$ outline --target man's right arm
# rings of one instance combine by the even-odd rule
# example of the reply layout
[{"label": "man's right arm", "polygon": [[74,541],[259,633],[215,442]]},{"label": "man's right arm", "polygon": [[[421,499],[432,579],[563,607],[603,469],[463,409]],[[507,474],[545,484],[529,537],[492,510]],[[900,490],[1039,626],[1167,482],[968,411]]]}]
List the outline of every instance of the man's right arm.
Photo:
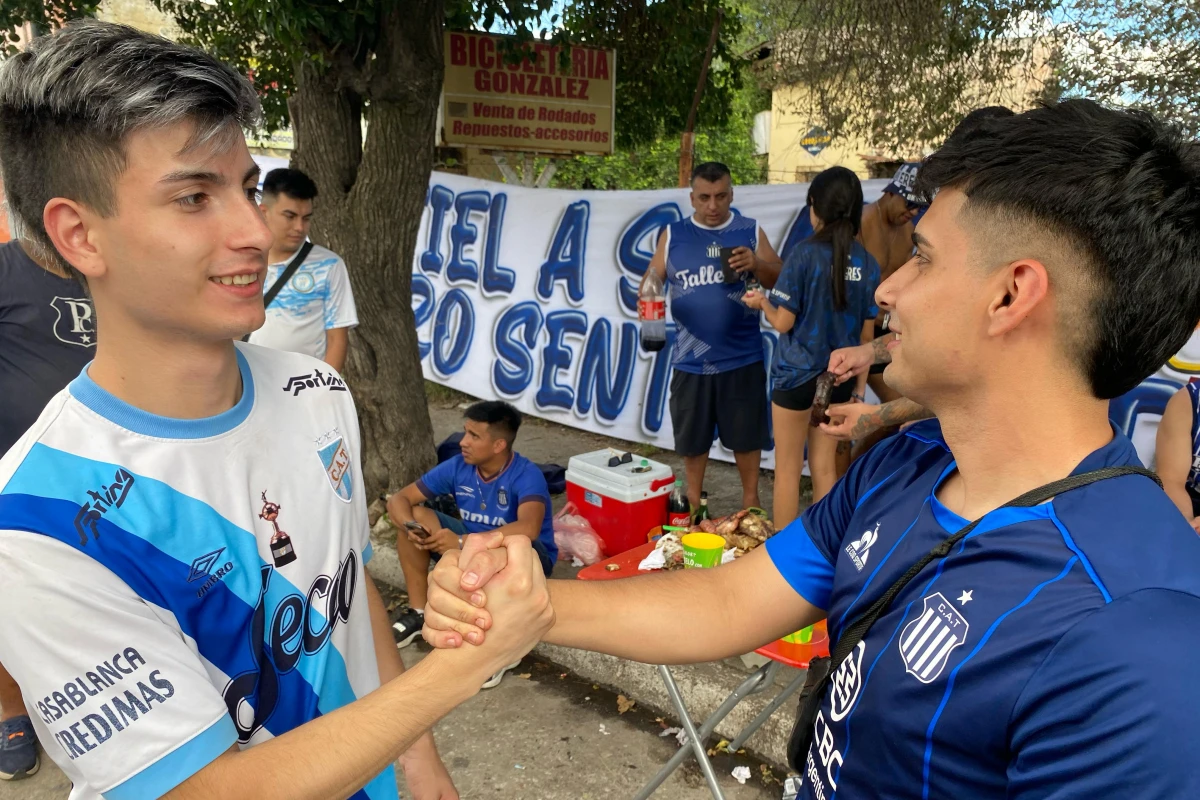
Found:
[{"label": "man's right arm", "polygon": [[[550,582],[557,622],[545,638],[551,643],[597,651],[648,663],[688,663],[708,661],[748,652],[774,639],[810,625],[826,616],[836,561],[860,495],[889,448],[878,447],[855,463],[829,494],[759,548],[732,563],[715,569],[691,570],[602,582]],[[458,648],[467,637],[484,641],[500,628],[490,620],[490,577],[503,574],[505,553],[497,547],[501,536],[482,534],[471,537],[460,557],[438,565],[431,576],[423,636],[434,647]]]},{"label": "man's right arm", "polygon": [[557,622],[545,638],[549,643],[601,652],[641,662],[674,664],[706,662],[742,654],[823,619],[826,614],[794,590],[762,547],[719,569],[688,570],[613,581],[550,581],[550,589]]},{"label": "man's right arm", "polygon": [[510,569],[488,587],[497,628],[481,646],[431,654],[419,664],[363,698],[257,746],[241,751],[229,750],[166,796],[174,800],[207,800],[215,795],[307,800],[350,796],[391,764],[445,714],[479,691],[478,686],[503,666],[524,657],[553,623],[554,616],[541,567],[528,539],[513,536],[505,549]]},{"label": "man's right arm", "polygon": [[383,687],[355,702],[254,747],[240,751],[232,748],[164,797],[183,800],[230,796],[286,799],[348,797],[389,766],[444,715],[474,694],[489,673],[470,661],[433,658],[434,654]]}]

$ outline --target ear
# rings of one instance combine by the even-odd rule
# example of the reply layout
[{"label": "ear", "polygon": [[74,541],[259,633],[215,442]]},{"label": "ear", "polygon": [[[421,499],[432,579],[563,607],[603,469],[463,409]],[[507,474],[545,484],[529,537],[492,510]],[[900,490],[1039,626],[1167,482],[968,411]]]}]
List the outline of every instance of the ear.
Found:
[{"label": "ear", "polygon": [[988,307],[989,322],[988,335],[1001,336],[1014,330],[1039,309],[1048,296],[1049,286],[1048,272],[1041,262],[1031,259],[1022,259],[1002,268],[996,296]]},{"label": "ear", "polygon": [[88,279],[102,276],[106,270],[103,259],[90,234],[92,227],[99,218],[94,212],[82,205],[66,198],[56,197],[48,201],[43,211],[43,224],[52,243],[61,256]]}]

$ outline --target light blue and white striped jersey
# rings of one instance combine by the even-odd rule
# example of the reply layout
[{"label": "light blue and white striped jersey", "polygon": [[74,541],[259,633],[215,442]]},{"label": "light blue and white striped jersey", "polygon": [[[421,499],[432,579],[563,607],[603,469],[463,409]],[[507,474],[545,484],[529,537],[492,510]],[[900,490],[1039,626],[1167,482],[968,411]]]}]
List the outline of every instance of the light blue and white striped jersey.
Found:
[{"label": "light blue and white striped jersey", "polygon": [[[220,416],[197,420],[168,419],[136,409],[100,388],[84,372],[49,403],[37,422],[0,461],[0,631],[0,658],[19,683],[45,750],[74,783],[71,800],[151,798],[169,791],[234,745],[254,746],[358,699],[380,686],[363,573],[371,551],[360,461],[360,436],[353,402],[340,377],[312,358],[238,343],[243,397]],[[363,800],[396,800],[397,786],[391,767],[353,797]]]}]

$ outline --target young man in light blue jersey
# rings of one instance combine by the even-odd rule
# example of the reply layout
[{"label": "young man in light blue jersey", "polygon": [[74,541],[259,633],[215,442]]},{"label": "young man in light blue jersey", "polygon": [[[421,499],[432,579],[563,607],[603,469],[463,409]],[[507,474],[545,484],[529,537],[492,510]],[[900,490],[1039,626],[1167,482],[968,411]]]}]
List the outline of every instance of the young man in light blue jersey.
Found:
[{"label": "young man in light blue jersey", "polygon": [[264,326],[251,334],[249,342],[267,347],[306,354],[322,360],[339,372],[343,369],[349,345],[349,330],[359,322],[346,264],[339,255],[320,245],[312,244],[297,268],[288,275],[292,260],[298,257],[307,239],[318,189],[313,180],[300,170],[281,168],[269,171],[263,180],[261,209],[272,236],[264,291],[269,292],[287,275],[287,281],[277,289],[266,311]]},{"label": "young man in light blue jersey", "polygon": [[[669,287],[668,307],[677,329],[671,354],[673,371],[669,403],[676,453],[684,458],[688,497],[693,507],[698,509],[709,453],[716,437],[734,454],[742,486],[742,507],[759,506],[758,481],[761,450],[769,445],[769,411],[763,346],[758,312],[740,302],[751,278],[767,289],[773,288],[782,264],[757,220],[732,213],[734,193],[729,169],[719,162],[704,162],[693,169],[691,195],[694,214],[664,228],[649,266]],[[722,267],[723,250],[733,274],[725,274]]]},{"label": "young man in light blue jersey", "polygon": [[96,306],[96,356],[0,461],[0,651],[27,702],[38,737],[73,785],[72,800],[245,797],[396,799],[394,763],[399,757],[414,799],[453,800],[458,796],[426,730],[498,669],[522,656],[550,622],[542,572],[527,540],[512,553],[529,568],[494,598],[511,624],[509,639],[450,660],[436,654],[403,673],[381,597],[363,567],[371,556],[356,413],[345,383],[321,361],[234,341],[264,323],[262,285],[271,238],[256,203],[258,173],[241,129],[255,123],[260,107],[250,82],[208,55],[130,28],[90,20],[71,23],[0,65],[0,160],[7,199],[35,259],[84,280]]},{"label": "young man in light blue jersey", "polygon": [[[1071,100],[988,122],[923,162],[917,189],[934,200],[914,232],[915,255],[880,285],[876,296],[895,333],[885,380],[937,416],[877,445],[854,464],[832,492],[759,549],[725,567],[603,583],[550,582],[556,620],[546,640],[656,664],[707,661],[740,654],[825,617],[839,663],[819,692],[794,754],[805,781],[801,797],[1068,800],[1119,797],[1159,800],[1200,797],[1200,683],[1194,678],[1200,631],[1200,538],[1138,461],[1133,444],[1108,421],[1108,403],[1154,372],[1185,344],[1200,319],[1200,144],[1147,114]],[[431,578],[425,637],[442,646],[461,648],[501,632],[502,622],[486,617],[488,578],[504,576],[505,552],[481,535],[456,559],[443,559]],[[722,625],[708,624],[712,598],[721,598]]]}]

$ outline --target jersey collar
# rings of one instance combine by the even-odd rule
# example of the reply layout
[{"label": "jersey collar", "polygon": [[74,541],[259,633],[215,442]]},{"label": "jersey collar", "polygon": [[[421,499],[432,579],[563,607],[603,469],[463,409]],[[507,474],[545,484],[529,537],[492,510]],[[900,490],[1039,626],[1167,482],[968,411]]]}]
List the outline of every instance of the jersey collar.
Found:
[{"label": "jersey collar", "polygon": [[86,407],[115,424],[137,434],[164,439],[200,439],[218,436],[234,429],[247,418],[253,406],[255,393],[252,373],[240,349],[236,354],[243,387],[241,397],[232,408],[216,416],[199,419],[179,419],[152,414],[127,403],[98,386],[88,375],[89,363],[69,386],[70,394]]},{"label": "jersey collar", "polygon": [[[1134,464],[1141,465],[1132,442],[1110,422],[1113,432],[1112,440],[1085,457],[1070,475],[1080,474],[1110,466],[1117,466]],[[936,498],[936,491],[957,465],[952,460],[941,473],[931,489],[929,499],[934,518],[947,533],[954,533],[971,523],[945,506]],[[1005,524],[1026,519],[1047,517],[1052,503],[1046,503],[1038,506],[1030,507],[997,509],[985,517],[995,516]],[[914,438],[946,447],[940,439],[936,442],[908,433]],[[1000,525],[985,525],[981,523],[975,532],[994,528]]]},{"label": "jersey collar", "polygon": [[728,218],[722,223],[716,226],[709,226],[702,223],[697,220],[694,214],[689,218],[693,225],[703,230],[716,231],[720,231],[725,229],[730,225],[737,215],[731,210]]}]

